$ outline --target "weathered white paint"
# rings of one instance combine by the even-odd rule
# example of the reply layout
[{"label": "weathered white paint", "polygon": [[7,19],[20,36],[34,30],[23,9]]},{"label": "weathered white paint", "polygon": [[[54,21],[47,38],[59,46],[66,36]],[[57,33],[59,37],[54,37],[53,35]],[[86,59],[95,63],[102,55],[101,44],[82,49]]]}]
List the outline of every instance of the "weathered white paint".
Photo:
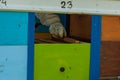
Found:
[{"label": "weathered white paint", "polygon": [[[70,14],[74,13],[81,14],[98,14],[102,15],[100,14],[105,15],[103,14],[110,15],[120,15],[120,0],[6,0],[7,3],[5,7],[5,4],[0,3],[0,10],[11,11],[22,11],[37,12],[45,12],[60,13],[66,13]],[[61,8],[61,1],[72,1],[72,3],[73,7],[71,8]]]}]

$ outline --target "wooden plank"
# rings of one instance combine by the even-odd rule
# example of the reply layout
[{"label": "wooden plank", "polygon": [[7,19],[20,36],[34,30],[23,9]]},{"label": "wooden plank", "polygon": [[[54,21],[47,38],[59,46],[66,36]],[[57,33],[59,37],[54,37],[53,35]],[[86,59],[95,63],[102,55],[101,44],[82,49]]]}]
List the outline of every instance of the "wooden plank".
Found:
[{"label": "wooden plank", "polygon": [[101,48],[101,65],[100,69],[101,77],[110,77],[119,76],[120,74],[120,41],[102,41]]},{"label": "wooden plank", "polygon": [[120,35],[119,37],[120,33],[120,17],[118,16],[102,16],[102,41],[120,41]]},{"label": "wooden plank", "polygon": [[44,38],[51,39],[51,35],[48,33],[35,33],[35,38],[40,39],[40,38]]},{"label": "wooden plank", "polygon": [[44,39],[40,38],[42,39],[35,39],[35,43],[59,43],[59,42],[51,40],[52,39]]},{"label": "wooden plank", "polygon": [[84,14],[97,14],[104,15],[102,14],[111,15],[120,15],[120,1],[118,0],[18,0],[20,1],[16,0],[0,0],[0,10],[9,11],[19,11],[40,12],[45,12],[60,13],[66,13],[73,14],[71,13]]},{"label": "wooden plank", "polygon": [[89,15],[77,15],[73,14],[75,15],[70,15],[70,36],[73,37],[77,38],[84,41],[90,41],[91,33],[91,16]]},{"label": "wooden plank", "polygon": [[[79,38],[85,40],[90,40],[91,36],[91,16],[89,15],[70,15],[70,36]],[[102,35],[101,37],[102,41],[120,41],[120,35],[119,37],[120,31],[120,17],[118,16],[102,16],[102,26],[101,24],[102,30]]]},{"label": "wooden plank", "polygon": [[66,43],[80,43],[80,41],[79,40],[67,37],[66,37],[62,39],[60,38],[52,38],[52,40],[58,41]]}]

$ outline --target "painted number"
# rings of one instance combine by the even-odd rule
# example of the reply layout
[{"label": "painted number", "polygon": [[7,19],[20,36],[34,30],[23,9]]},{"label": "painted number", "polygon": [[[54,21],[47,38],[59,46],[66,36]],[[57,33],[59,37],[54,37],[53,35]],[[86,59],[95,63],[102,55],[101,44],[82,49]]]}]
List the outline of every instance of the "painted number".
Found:
[{"label": "painted number", "polygon": [[73,6],[72,1],[61,1],[61,8],[72,8]]},{"label": "painted number", "polygon": [[7,5],[7,1],[5,0],[0,0],[0,4],[4,4],[6,6]]}]

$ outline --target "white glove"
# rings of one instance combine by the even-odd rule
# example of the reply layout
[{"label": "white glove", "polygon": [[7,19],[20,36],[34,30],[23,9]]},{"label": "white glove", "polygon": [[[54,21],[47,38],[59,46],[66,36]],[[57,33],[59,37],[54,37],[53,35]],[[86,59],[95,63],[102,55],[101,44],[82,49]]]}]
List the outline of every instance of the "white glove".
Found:
[{"label": "white glove", "polygon": [[60,22],[60,19],[58,15],[49,13],[50,14],[44,13],[36,13],[37,18],[40,19],[42,25],[50,26],[52,24],[58,22]]},{"label": "white glove", "polygon": [[50,14],[44,13],[36,13],[37,18],[40,19],[42,25],[50,26],[49,31],[52,36],[53,37],[57,38],[61,38],[66,37],[66,31],[62,24],[61,25],[60,19],[58,15],[49,13]]},{"label": "white glove", "polygon": [[51,24],[49,29],[50,33],[52,36],[52,37],[57,38],[61,38],[66,37],[66,30],[65,29],[61,23],[55,23]]}]

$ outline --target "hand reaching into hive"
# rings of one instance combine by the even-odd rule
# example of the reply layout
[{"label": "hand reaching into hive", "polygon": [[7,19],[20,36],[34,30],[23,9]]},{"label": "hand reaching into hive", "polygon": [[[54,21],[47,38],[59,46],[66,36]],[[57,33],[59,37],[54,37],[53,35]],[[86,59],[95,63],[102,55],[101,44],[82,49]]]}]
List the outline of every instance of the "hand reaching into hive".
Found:
[{"label": "hand reaching into hive", "polygon": [[52,37],[57,38],[61,38],[66,37],[66,31],[64,27],[60,21],[60,19],[58,15],[53,14],[49,13],[50,14],[44,13],[36,13],[37,18],[40,19],[42,25],[50,26],[49,27],[49,31],[52,36]]}]

